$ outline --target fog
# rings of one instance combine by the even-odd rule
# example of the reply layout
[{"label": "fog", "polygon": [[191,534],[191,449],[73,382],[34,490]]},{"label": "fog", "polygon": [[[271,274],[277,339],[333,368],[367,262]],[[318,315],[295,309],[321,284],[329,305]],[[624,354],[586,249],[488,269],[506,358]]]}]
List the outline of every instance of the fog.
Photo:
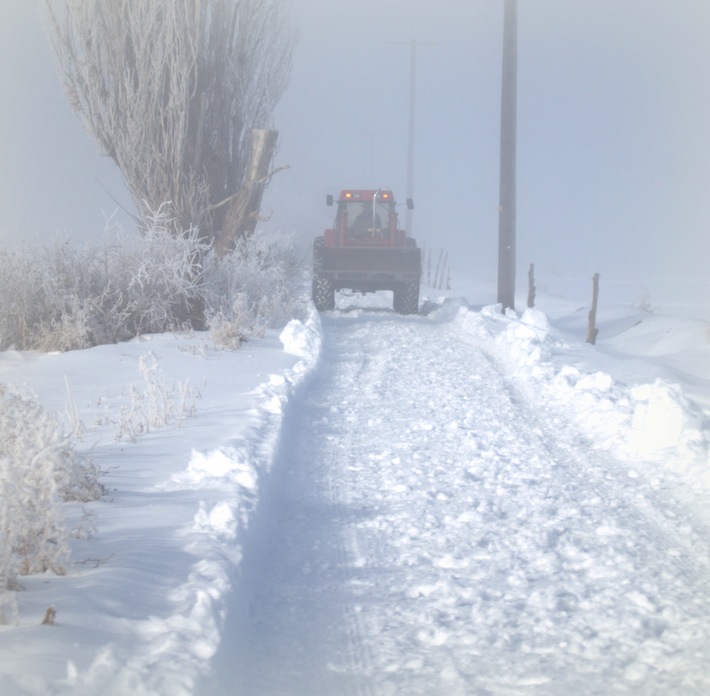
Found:
[{"label": "fog", "polygon": [[[621,277],[704,276],[710,254],[710,5],[703,0],[519,0],[517,222],[519,275],[534,261],[539,274],[593,274]],[[274,116],[282,141],[274,164],[290,166],[275,176],[265,199],[266,226],[312,238],[331,222],[332,210],[324,206],[325,196],[344,187],[391,187],[401,201],[406,195],[410,41],[417,39],[417,97],[414,166],[414,236],[430,248],[448,250],[456,269],[495,278],[497,253],[500,102],[503,0],[419,0],[368,0],[336,4],[318,0],[290,0],[291,11],[300,33],[291,83]],[[130,200],[112,163],[99,155],[67,105],[33,1],[3,0],[0,12],[0,81],[3,97],[1,139],[0,233],[4,239],[44,239],[62,229],[78,239],[96,238],[118,203],[130,209]]]},{"label": "fog", "polygon": [[104,231],[107,217],[115,216],[126,225],[132,224],[129,216],[121,211],[121,205],[133,211],[130,199],[117,169],[108,158],[100,155],[93,141],[69,107],[50,48],[40,21],[38,0],[0,0],[0,92],[2,99],[0,110],[0,240],[7,243],[46,241],[60,232],[80,241],[98,238]]}]

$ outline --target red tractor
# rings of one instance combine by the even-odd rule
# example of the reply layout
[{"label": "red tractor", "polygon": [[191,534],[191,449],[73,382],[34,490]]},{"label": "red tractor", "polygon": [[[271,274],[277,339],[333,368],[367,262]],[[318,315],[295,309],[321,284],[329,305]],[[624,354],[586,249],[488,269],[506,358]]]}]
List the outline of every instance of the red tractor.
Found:
[{"label": "red tractor", "polygon": [[[374,190],[347,189],[341,192],[337,205],[337,211],[333,227],[315,239],[313,249],[313,301],[319,312],[335,308],[335,292],[344,289],[364,293],[390,289],[393,293],[393,306],[395,311],[402,314],[418,313],[421,272],[421,252],[414,239],[407,237],[405,231],[398,228],[395,200],[391,191],[382,189]],[[333,197],[329,195],[326,204],[333,205]],[[412,204],[409,199],[406,204],[411,208]]]}]

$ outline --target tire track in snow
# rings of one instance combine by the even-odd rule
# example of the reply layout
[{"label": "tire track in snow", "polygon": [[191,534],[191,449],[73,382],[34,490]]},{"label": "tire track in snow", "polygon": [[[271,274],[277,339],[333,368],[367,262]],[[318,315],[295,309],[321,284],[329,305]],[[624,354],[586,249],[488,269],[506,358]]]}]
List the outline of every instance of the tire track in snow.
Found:
[{"label": "tire track in snow", "polygon": [[293,404],[287,417],[283,436],[286,453],[274,471],[281,480],[276,487],[274,508],[280,510],[280,519],[275,524],[258,592],[252,605],[243,643],[248,652],[239,658],[237,693],[258,696],[297,694],[342,694],[346,696],[373,696],[367,676],[370,670],[368,644],[361,639],[361,624],[350,583],[350,575],[358,563],[358,552],[351,532],[354,518],[369,514],[367,510],[350,508],[343,503],[342,480],[330,472],[348,470],[350,449],[348,428],[328,428],[330,417],[345,392],[342,382],[354,379],[363,368],[362,361],[347,358],[344,363],[327,342],[323,345],[324,365],[300,403]]},{"label": "tire track in snow", "polygon": [[[618,509],[617,514],[624,519],[627,526],[633,526],[646,534],[656,547],[666,550],[676,560],[676,564],[694,583],[710,576],[710,530],[704,520],[693,514],[692,508],[685,508],[687,495],[682,489],[674,488],[670,480],[662,486],[654,476],[644,477],[599,451],[595,452],[588,442],[556,412],[542,404],[535,404],[525,397],[517,385],[509,380],[497,364],[495,356],[487,349],[485,343],[478,346],[493,371],[498,374],[505,385],[511,400],[526,417],[526,427],[545,434],[543,441],[551,459],[558,462],[568,461],[574,470],[576,478],[583,482],[584,487],[603,497],[611,495]],[[467,335],[459,338],[464,345],[472,347],[478,345]]]},{"label": "tire track in snow", "polygon": [[565,429],[565,420],[534,411],[499,374],[484,346],[465,342],[453,324],[373,314],[324,317],[325,363],[290,431],[293,455],[284,462],[283,521],[252,617],[252,690],[243,693],[272,694],[568,694],[575,689],[586,694],[701,694],[710,686],[709,599],[707,571],[680,540],[684,527],[648,486],[639,495],[621,472]]},{"label": "tire track in snow", "polygon": [[704,517],[691,507],[687,507],[687,492],[675,484],[673,478],[662,483],[653,475],[643,476],[600,451],[595,452],[588,442],[555,411],[544,404],[531,402],[517,384],[509,379],[497,364],[495,356],[487,347],[485,341],[478,345],[467,333],[459,338],[464,345],[480,349],[492,370],[498,374],[505,385],[511,400],[526,417],[527,426],[541,433],[548,432],[543,441],[552,461],[569,462],[576,479],[585,488],[604,498],[611,498],[618,518],[623,520],[626,527],[632,527],[647,538],[654,550],[664,552],[672,559],[676,572],[683,575],[688,584],[700,585],[710,577],[710,530]]}]

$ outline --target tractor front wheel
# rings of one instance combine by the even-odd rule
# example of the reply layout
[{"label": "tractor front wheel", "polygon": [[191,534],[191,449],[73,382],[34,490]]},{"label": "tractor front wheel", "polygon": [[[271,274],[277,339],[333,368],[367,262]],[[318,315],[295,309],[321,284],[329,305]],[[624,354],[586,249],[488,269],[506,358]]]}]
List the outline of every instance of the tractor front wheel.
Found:
[{"label": "tractor front wheel", "polygon": [[417,314],[419,307],[419,303],[420,285],[418,281],[412,281],[403,283],[394,289],[393,306],[396,313],[403,314]]},{"label": "tractor front wheel", "polygon": [[335,305],[335,290],[332,282],[319,274],[319,270],[323,267],[323,251],[325,244],[325,238],[322,236],[315,238],[313,246],[313,266],[312,299],[315,306],[318,311],[326,311],[334,309]]},{"label": "tractor front wheel", "polygon": [[335,309],[335,292],[331,281],[315,273],[313,277],[312,298],[315,306],[318,311],[327,311]]}]

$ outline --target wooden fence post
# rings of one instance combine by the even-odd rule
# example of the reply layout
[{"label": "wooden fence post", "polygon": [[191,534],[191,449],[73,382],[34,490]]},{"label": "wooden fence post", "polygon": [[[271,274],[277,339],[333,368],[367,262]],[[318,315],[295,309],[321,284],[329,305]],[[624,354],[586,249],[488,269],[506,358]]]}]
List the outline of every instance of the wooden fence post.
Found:
[{"label": "wooden fence post", "polygon": [[598,336],[598,330],[596,327],[596,318],[599,283],[599,273],[595,273],[593,277],[593,296],[592,305],[588,317],[589,318],[588,325],[587,343],[595,345],[597,334]]},{"label": "wooden fence post", "polygon": [[527,308],[534,308],[535,304],[536,289],[534,279],[534,264],[531,263],[529,267],[528,280],[528,287]]}]

